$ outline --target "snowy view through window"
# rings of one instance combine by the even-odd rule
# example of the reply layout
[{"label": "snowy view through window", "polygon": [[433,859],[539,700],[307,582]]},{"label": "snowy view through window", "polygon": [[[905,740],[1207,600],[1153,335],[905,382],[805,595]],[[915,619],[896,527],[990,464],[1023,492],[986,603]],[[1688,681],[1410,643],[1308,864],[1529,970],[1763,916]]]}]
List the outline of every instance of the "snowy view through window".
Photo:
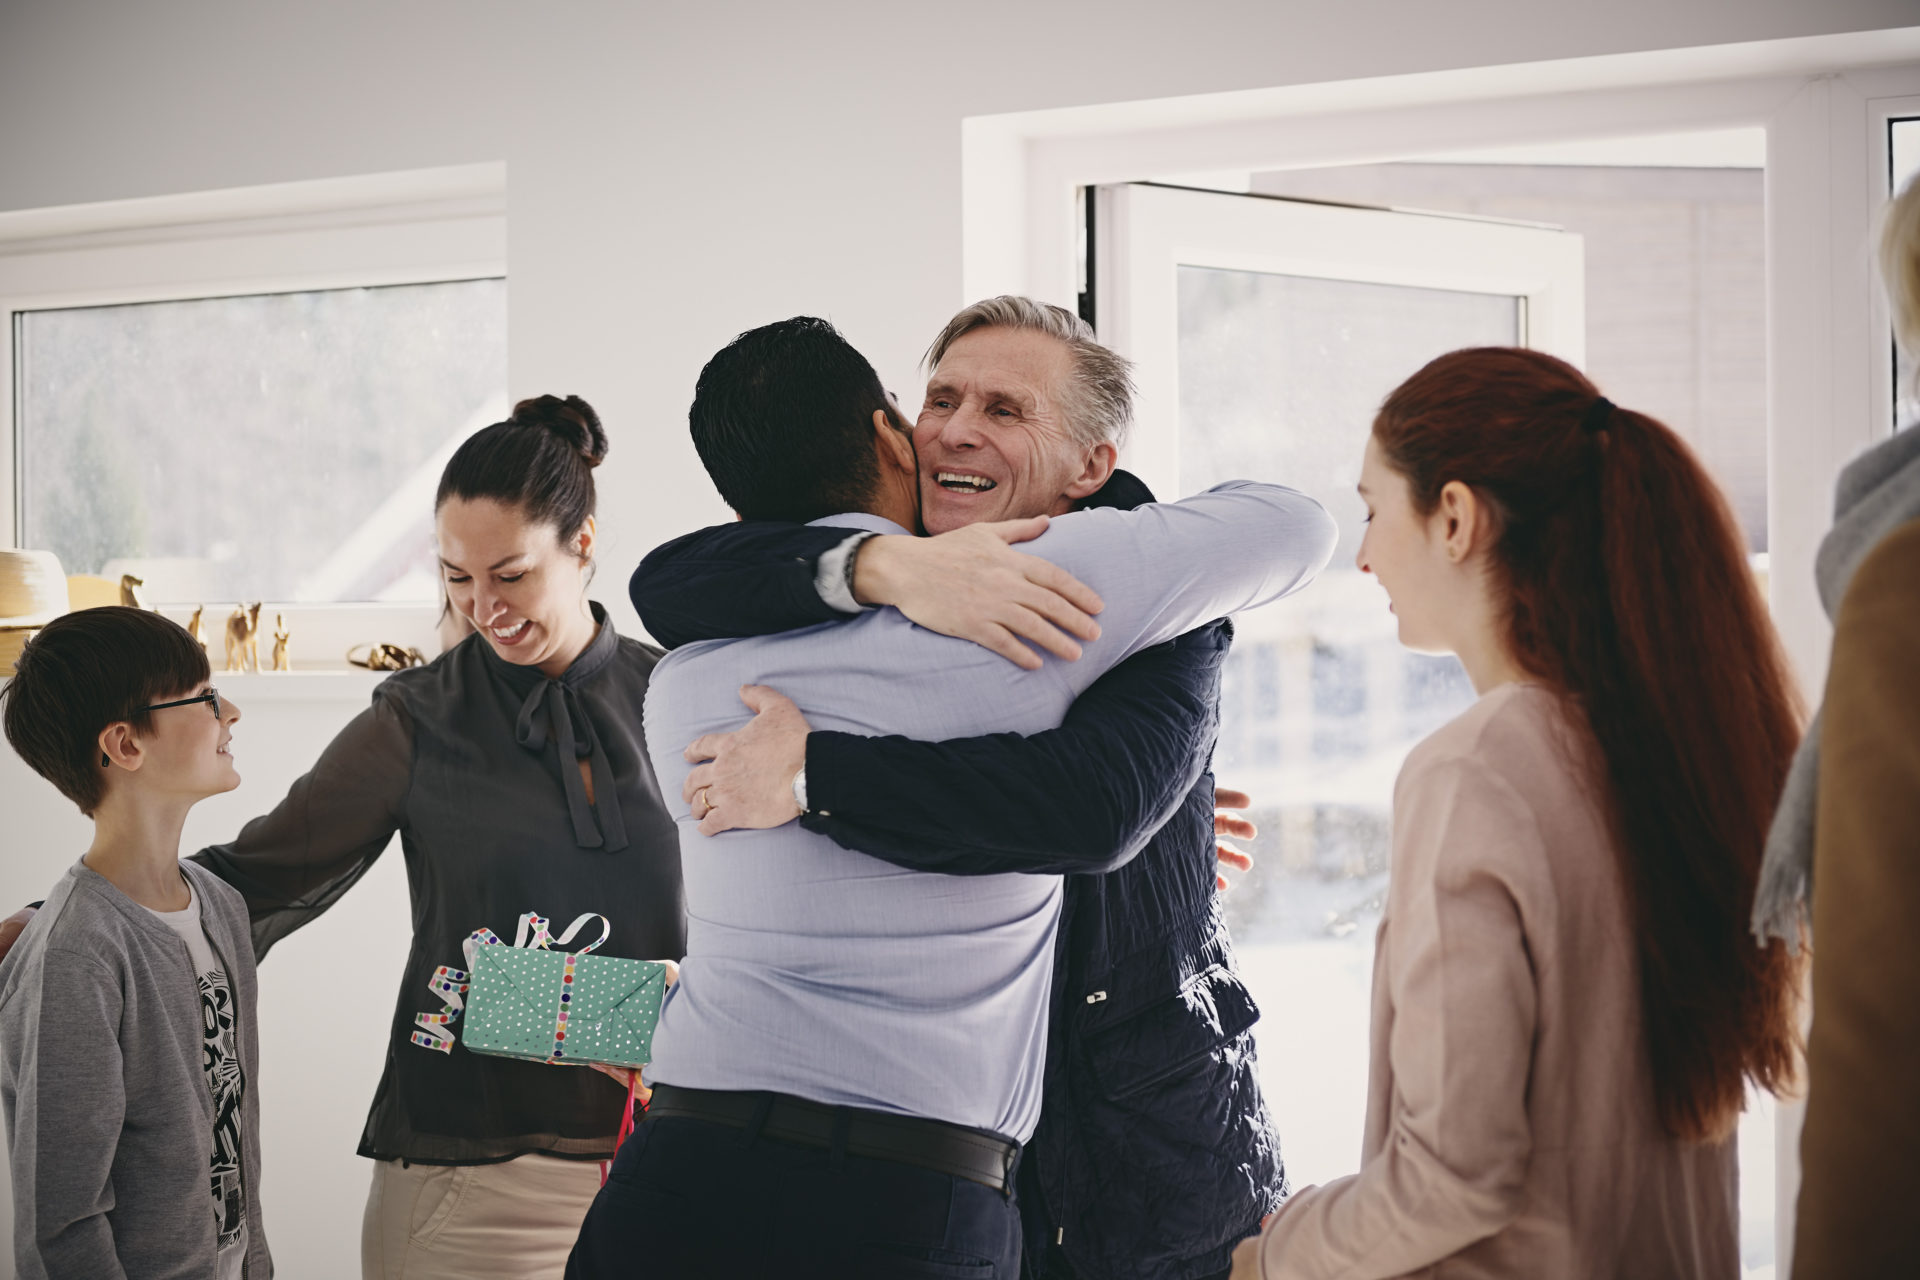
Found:
[{"label": "snowy view through window", "polygon": [[461,438],[506,414],[506,285],[495,279],[24,312],[17,319],[24,545],[55,551],[68,573],[142,577],[154,602],[187,603],[260,599],[294,602],[437,600],[438,587],[431,545],[431,505],[440,470]]}]

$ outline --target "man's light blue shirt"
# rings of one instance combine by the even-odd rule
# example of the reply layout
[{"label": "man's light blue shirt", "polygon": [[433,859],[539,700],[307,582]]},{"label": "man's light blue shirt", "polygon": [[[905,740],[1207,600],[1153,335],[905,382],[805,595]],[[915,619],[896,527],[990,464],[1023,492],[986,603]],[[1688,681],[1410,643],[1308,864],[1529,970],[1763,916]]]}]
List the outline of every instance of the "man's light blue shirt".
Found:
[{"label": "man's light blue shirt", "polygon": [[[1310,581],[1333,551],[1335,525],[1315,500],[1280,486],[1235,482],[1178,503],[1080,512],[1055,518],[1045,535],[1020,547],[1063,567],[1102,595],[1101,634],[1075,663],[1047,657],[1040,671],[1026,672],[981,647],[919,628],[889,607],[798,632],[688,645],[664,657],[652,675],[644,713],[648,746],[663,794],[680,824],[689,950],[655,1033],[648,1081],[719,1090],[771,1090],[826,1103],[936,1119],[1027,1140],[1037,1122],[1061,878],[1041,875],[954,877],[906,870],[847,849],[797,824],[704,837],[679,793],[690,768],[681,751],[700,734],[738,729],[750,716],[738,698],[744,684],[765,684],[793,698],[814,728],[932,740],[1057,728],[1077,694],[1126,657],[1233,611],[1279,598]],[[907,532],[884,518],[856,513],[814,523],[889,533]]]}]

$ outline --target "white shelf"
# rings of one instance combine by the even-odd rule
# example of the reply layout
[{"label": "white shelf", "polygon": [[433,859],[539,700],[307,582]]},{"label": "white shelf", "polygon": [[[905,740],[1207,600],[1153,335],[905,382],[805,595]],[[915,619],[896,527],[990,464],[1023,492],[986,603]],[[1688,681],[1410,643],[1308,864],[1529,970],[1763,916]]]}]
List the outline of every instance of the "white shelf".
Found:
[{"label": "white shelf", "polygon": [[373,688],[391,672],[370,672],[355,668],[294,670],[285,672],[242,673],[222,670],[216,662],[211,678],[215,687],[229,693],[242,705],[260,702],[347,702],[365,704],[371,696]]}]

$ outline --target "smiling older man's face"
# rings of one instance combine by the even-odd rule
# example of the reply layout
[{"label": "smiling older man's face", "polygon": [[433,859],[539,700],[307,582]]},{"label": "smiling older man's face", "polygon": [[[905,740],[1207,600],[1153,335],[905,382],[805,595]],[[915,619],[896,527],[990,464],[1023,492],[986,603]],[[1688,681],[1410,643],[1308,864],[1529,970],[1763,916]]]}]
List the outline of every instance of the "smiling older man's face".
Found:
[{"label": "smiling older man's face", "polygon": [[1096,459],[1096,447],[1081,443],[1069,429],[1064,399],[1073,369],[1068,345],[1046,333],[991,326],[969,332],[951,343],[931,377],[913,436],[919,461],[924,527],[932,535],[978,522],[1064,513],[1106,479],[1107,467]]}]

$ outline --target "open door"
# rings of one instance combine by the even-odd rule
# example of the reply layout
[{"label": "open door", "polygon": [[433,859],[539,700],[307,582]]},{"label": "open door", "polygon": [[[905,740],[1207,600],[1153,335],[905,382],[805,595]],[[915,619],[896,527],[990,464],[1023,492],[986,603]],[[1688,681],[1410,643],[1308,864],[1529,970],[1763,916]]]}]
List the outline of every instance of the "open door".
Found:
[{"label": "open door", "polygon": [[1578,364],[1584,356],[1584,269],[1581,237],[1549,226],[1133,184],[1096,190],[1094,320],[1102,341],[1136,361],[1139,412],[1126,464],[1159,492],[1178,497],[1227,477],[1208,473],[1197,457],[1231,439],[1281,442],[1297,434],[1339,432],[1363,442],[1373,411],[1391,388],[1431,357],[1470,344],[1520,345],[1551,352]]},{"label": "open door", "polygon": [[1233,477],[1280,481],[1314,495],[1336,516],[1342,534],[1332,562],[1317,584],[1286,604],[1244,614],[1227,667],[1215,771],[1222,784],[1254,793],[1259,862],[1224,898],[1242,969],[1264,1013],[1257,1029],[1263,1087],[1273,1108],[1295,1187],[1354,1171],[1364,1121],[1371,955],[1386,888],[1392,784],[1408,748],[1473,700],[1458,661],[1403,650],[1383,591],[1354,565],[1365,513],[1354,489],[1373,415],[1388,392],[1435,355],[1470,345],[1528,345],[1580,363],[1583,355],[1583,241],[1550,227],[1130,184],[1096,191],[1091,286],[1100,338],[1135,360],[1139,395],[1135,434],[1122,461],[1164,497],[1179,497]]}]

